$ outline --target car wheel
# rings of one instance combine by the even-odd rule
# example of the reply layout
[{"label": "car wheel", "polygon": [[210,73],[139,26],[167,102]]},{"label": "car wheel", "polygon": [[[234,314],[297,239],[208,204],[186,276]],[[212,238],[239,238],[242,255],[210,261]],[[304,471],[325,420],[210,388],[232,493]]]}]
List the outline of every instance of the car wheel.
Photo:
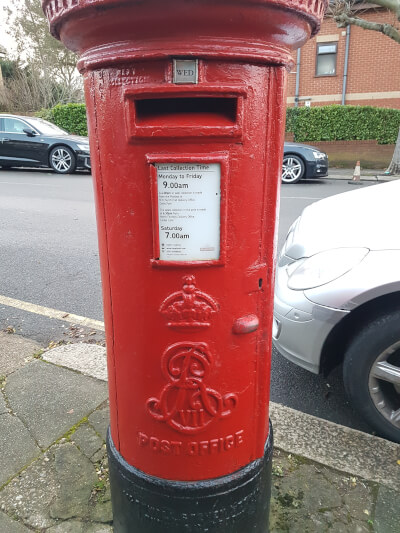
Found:
[{"label": "car wheel", "polygon": [[65,146],[57,146],[51,150],[49,158],[50,166],[56,173],[63,174],[74,173],[76,166],[76,159],[75,155],[71,149]]},{"label": "car wheel", "polygon": [[303,161],[300,157],[290,154],[284,156],[282,170],[282,182],[290,184],[297,183],[304,176],[305,170],[305,166]]},{"label": "car wheel", "polygon": [[346,350],[343,367],[344,385],[354,407],[369,424],[381,435],[396,442],[400,442],[400,309],[380,316],[368,323],[358,333]]}]

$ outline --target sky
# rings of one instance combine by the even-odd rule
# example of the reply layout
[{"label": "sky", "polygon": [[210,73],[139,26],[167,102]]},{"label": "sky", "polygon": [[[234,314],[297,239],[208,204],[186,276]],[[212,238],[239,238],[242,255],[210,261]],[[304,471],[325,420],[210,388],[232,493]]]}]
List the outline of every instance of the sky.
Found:
[{"label": "sky", "polygon": [[0,0],[0,45],[4,46],[8,51],[12,52],[14,49],[13,45],[13,41],[6,32],[6,17],[3,8],[8,4],[8,0]]}]

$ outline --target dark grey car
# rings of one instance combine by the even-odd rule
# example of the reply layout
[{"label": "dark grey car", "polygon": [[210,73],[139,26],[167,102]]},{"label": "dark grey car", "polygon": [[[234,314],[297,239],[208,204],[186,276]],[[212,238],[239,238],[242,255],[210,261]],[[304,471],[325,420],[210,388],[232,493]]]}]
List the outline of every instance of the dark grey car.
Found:
[{"label": "dark grey car", "polygon": [[284,142],[284,154],[282,172],[282,182],[290,184],[296,183],[302,179],[306,179],[324,177],[328,175],[328,157],[326,153],[322,152],[316,147],[304,144],[291,142]]},{"label": "dark grey car", "polygon": [[91,169],[88,137],[71,135],[55,125],[42,119],[31,117],[1,114],[0,119],[0,164],[1,168],[20,167],[50,167],[56,172],[62,174],[72,173],[78,168],[84,168]]}]

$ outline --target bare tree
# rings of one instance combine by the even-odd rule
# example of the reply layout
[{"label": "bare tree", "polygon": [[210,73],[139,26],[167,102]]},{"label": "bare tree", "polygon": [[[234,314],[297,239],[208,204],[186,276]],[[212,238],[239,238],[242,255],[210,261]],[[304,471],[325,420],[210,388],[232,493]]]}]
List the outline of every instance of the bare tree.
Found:
[{"label": "bare tree", "polygon": [[0,89],[0,109],[10,112],[25,114],[34,112],[44,108],[50,108],[59,103],[66,103],[80,101],[81,96],[81,92],[79,88],[73,94],[72,87],[55,80],[52,76],[37,68],[36,64],[31,64],[22,68],[16,67],[9,76],[5,77],[3,86]]},{"label": "bare tree", "polygon": [[[373,0],[373,2],[368,2],[357,0],[332,0],[330,3],[329,15],[333,17],[339,27],[346,27],[350,25],[355,25],[367,30],[371,30],[379,32],[391,39],[400,44],[400,0]],[[368,20],[364,18],[366,12],[374,8],[383,8],[393,15],[393,24],[376,22]],[[388,174],[400,174],[400,127],[395,148],[391,163],[385,173]]]},{"label": "bare tree", "polygon": [[[27,72],[31,77],[22,75],[20,70],[20,75],[13,85],[15,90],[19,86],[33,84],[33,78],[38,81],[38,76],[50,84],[47,93],[54,91],[54,86],[57,85],[65,101],[83,101],[82,82],[76,70],[76,55],[69,51],[58,41],[51,36],[48,30],[48,24],[41,7],[41,0],[9,0],[8,6],[4,8],[7,14],[9,33],[12,37],[16,45],[19,63],[27,65]],[[44,95],[44,101],[50,101],[46,95],[46,86],[39,90]]]}]

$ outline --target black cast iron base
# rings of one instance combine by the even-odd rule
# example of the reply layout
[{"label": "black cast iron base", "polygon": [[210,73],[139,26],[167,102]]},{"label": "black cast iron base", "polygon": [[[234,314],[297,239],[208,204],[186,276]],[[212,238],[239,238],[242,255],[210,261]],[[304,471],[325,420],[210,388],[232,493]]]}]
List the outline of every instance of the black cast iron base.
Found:
[{"label": "black cast iron base", "polygon": [[271,424],[269,436],[266,442],[264,457],[255,461],[230,475],[213,479],[194,482],[170,481],[147,475],[128,464],[116,449],[108,432],[107,441],[114,522],[114,533],[268,533],[268,528],[273,440]]}]

